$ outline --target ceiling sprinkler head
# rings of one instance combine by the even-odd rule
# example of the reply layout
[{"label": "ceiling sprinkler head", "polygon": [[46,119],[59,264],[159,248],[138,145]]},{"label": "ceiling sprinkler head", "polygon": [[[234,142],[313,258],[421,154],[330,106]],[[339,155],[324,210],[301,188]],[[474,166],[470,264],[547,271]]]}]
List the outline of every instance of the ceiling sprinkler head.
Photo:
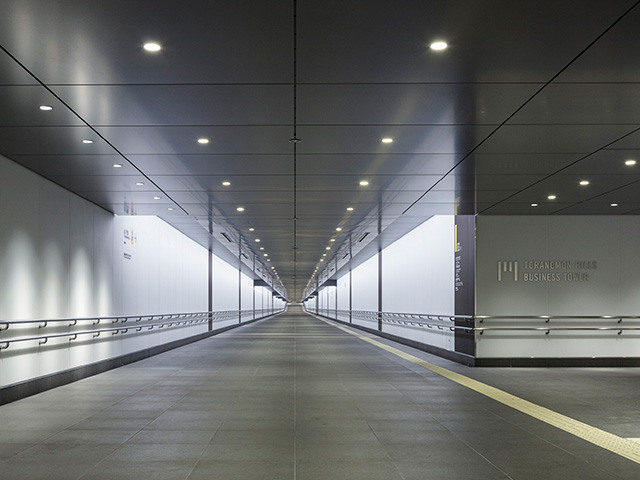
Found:
[{"label": "ceiling sprinkler head", "polygon": [[289,142],[292,143],[297,143],[301,142],[301,139],[298,138],[294,136],[293,138],[289,139]]}]

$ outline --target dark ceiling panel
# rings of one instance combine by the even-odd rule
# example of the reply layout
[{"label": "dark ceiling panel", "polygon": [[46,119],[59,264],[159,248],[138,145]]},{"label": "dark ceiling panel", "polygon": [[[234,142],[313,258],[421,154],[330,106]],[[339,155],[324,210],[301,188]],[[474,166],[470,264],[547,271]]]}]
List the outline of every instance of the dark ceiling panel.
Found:
[{"label": "dark ceiling panel", "polygon": [[292,86],[272,85],[147,85],[67,86],[57,86],[53,88],[83,119],[94,126],[147,125],[169,125],[173,126],[196,125],[290,125],[292,120],[293,99]]},{"label": "dark ceiling panel", "polygon": [[330,175],[339,172],[352,175],[373,174],[401,174],[405,175],[420,174],[444,175],[450,170],[463,158],[463,154],[428,154],[424,155],[414,154],[394,154],[388,153],[370,154],[360,153],[358,154],[312,155],[298,155],[298,173],[307,175],[311,174]]},{"label": "dark ceiling panel", "polygon": [[[114,0],[106,2],[81,2],[25,0],[3,0],[0,18],[0,43],[18,58],[44,82],[50,84],[128,84],[135,83],[290,82],[292,78],[292,7],[290,3],[273,0],[260,1],[240,0],[229,2],[191,1],[188,8],[181,3]],[[142,44],[156,40],[165,48],[156,55],[150,55],[142,50]]]},{"label": "dark ceiling panel", "polygon": [[563,124],[574,125],[635,125],[640,124],[640,83],[617,83],[595,84],[590,83],[570,84],[563,83],[549,85],[509,121],[510,125],[518,124],[525,125]]},{"label": "dark ceiling panel", "polygon": [[298,86],[298,104],[301,112],[298,116],[298,123],[303,124],[366,125],[377,124],[390,125],[386,134],[394,139],[401,130],[392,127],[410,124],[471,125],[499,124],[532,95],[542,85],[536,84],[447,84],[436,84],[310,85]]},{"label": "dark ceiling panel", "polygon": [[0,51],[0,86],[19,85],[38,85],[37,81],[23,68],[4,52]]},{"label": "dark ceiling panel", "polygon": [[[640,152],[636,150],[613,150],[605,149],[588,156],[573,165],[569,166],[561,172],[564,174],[589,175],[608,175],[612,174],[617,175],[631,175],[640,173]],[[626,160],[635,160],[639,163],[632,165],[625,165]]]},{"label": "dark ceiling panel", "polygon": [[252,155],[246,154],[194,154],[188,155],[184,154],[176,155],[169,154],[157,155],[128,155],[126,156],[150,176],[177,175],[223,175],[235,185],[234,178],[246,175],[287,175],[293,173],[293,155],[288,153],[279,155],[259,154]]},{"label": "dark ceiling panel", "polygon": [[[262,127],[247,126],[225,127],[204,125],[205,126],[152,126],[98,127],[99,132],[125,155],[154,154],[203,154],[219,153],[227,154],[240,153],[275,154],[286,154],[290,152],[292,147],[288,141],[291,131],[289,127],[262,126]],[[196,141],[200,138],[206,138],[211,141],[203,146]]]},{"label": "dark ceiling panel", "polygon": [[633,129],[629,129],[630,133],[626,136],[617,141],[613,144],[608,146],[607,148],[613,150],[633,150],[640,151],[640,127],[636,126],[637,127]]},{"label": "dark ceiling panel", "polygon": [[[0,127],[0,153],[10,157],[14,154],[25,155],[51,155],[84,154],[90,155],[97,154],[110,154],[114,153],[113,149],[103,141],[89,128],[84,126],[66,127],[56,127],[35,126],[31,127]],[[92,140],[94,144],[83,144],[82,140]]]},{"label": "dark ceiling panel", "polygon": [[[83,122],[75,115],[66,108],[62,102],[43,87],[38,85],[30,86],[0,86],[0,96],[3,100],[0,112],[0,126],[84,126]],[[40,106],[46,106],[54,108],[48,111],[41,111]]]},{"label": "dark ceiling panel", "polygon": [[[312,127],[304,126],[298,128],[298,138],[303,139],[298,148],[301,154],[340,154],[349,153],[362,154],[366,153],[379,154],[396,154],[400,153],[421,154],[457,154],[469,152],[477,143],[478,139],[482,139],[496,127],[476,126],[453,126],[449,125],[427,126],[395,126],[391,127],[376,125],[370,126],[334,126]],[[390,130],[395,131],[394,142],[390,144],[381,143],[382,139],[391,135]]]},{"label": "dark ceiling panel", "polygon": [[[465,0],[438,2],[419,0],[406,0],[394,7],[386,2],[369,2],[364,9],[359,2],[331,1],[301,3],[299,10],[299,81],[304,82],[483,82],[546,82],[570,61],[594,38],[601,33],[631,5],[633,1],[602,2],[594,0],[581,1],[578,9],[576,3],[555,1],[517,2],[506,0],[483,1]],[[451,44],[447,52],[432,52],[429,48],[430,43],[443,38]]]},{"label": "dark ceiling panel", "polygon": [[563,153],[567,154],[576,153],[588,154],[630,133],[635,127],[623,125],[507,125],[501,128],[477,149],[476,153]]},{"label": "dark ceiling panel", "polygon": [[557,171],[578,160],[584,156],[584,154],[576,153],[495,153],[485,154],[477,152],[467,158],[460,167],[459,170],[463,172],[473,172],[484,175],[499,174],[530,175],[544,175]]},{"label": "dark ceiling panel", "polygon": [[[123,158],[119,155],[113,154],[95,155],[14,155],[12,158],[28,168],[44,176],[67,176],[71,175],[98,176],[104,175],[109,176],[113,175],[114,171],[113,164],[123,163]],[[132,182],[141,181],[146,181],[141,174],[138,178],[132,178]]]},{"label": "dark ceiling panel", "polygon": [[222,185],[222,182],[228,179],[228,176],[214,175],[180,176],[177,175],[173,176],[156,176],[150,177],[165,190],[174,190],[187,187],[191,190],[200,191],[233,192],[236,195],[240,196],[246,191],[293,190],[293,175],[286,176],[268,175],[261,176],[253,175],[239,176],[235,178],[233,184],[228,187]]},{"label": "dark ceiling panel", "polygon": [[[631,82],[636,83],[640,77],[640,66],[637,61],[638,49],[640,42],[640,32],[638,28],[640,21],[640,9],[636,6],[596,43],[569,68],[558,77],[558,81],[567,82]],[[626,9],[637,2],[620,2],[620,7]]]}]

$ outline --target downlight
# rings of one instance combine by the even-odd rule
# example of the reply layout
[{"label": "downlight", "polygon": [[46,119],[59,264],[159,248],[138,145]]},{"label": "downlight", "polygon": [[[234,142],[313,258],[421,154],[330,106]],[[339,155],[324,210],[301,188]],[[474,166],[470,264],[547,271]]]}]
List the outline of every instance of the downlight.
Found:
[{"label": "downlight", "polygon": [[157,43],[153,42],[149,42],[149,43],[144,44],[143,49],[149,52],[157,52],[161,50],[163,48]]},{"label": "downlight", "polygon": [[431,42],[430,49],[436,51],[440,51],[445,50],[448,46],[447,42],[441,41],[436,41],[432,43]]}]

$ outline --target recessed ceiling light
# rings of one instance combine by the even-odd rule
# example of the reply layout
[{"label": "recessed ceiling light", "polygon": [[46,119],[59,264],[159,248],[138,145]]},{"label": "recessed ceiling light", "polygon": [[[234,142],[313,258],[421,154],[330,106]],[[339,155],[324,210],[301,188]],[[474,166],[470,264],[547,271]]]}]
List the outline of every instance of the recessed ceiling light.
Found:
[{"label": "recessed ceiling light", "polygon": [[168,207],[169,212],[170,211],[173,211],[175,209],[172,207]]},{"label": "recessed ceiling light", "polygon": [[531,207],[538,207],[538,204],[537,203],[533,203],[532,202]]},{"label": "recessed ceiling light", "polygon": [[325,253],[324,252],[323,257],[326,257],[328,255]]},{"label": "recessed ceiling light", "polygon": [[145,184],[142,182],[136,182],[135,185],[138,186],[142,186]]},{"label": "recessed ceiling light", "polygon": [[332,248],[330,247],[326,247],[326,250],[330,250]]},{"label": "recessed ceiling light", "polygon": [[237,207],[236,211],[237,210],[239,212],[243,212],[245,210],[244,207]]},{"label": "recessed ceiling light", "polygon": [[84,144],[93,144],[94,142],[93,140],[87,139],[83,139],[82,142]]},{"label": "recessed ceiling light", "polygon": [[337,231],[342,231],[342,228],[341,227],[337,227],[336,230]]},{"label": "recessed ceiling light", "polygon": [[224,186],[230,186],[231,184],[231,182],[229,181],[223,181],[222,184]]},{"label": "recessed ceiling light", "polygon": [[325,259],[320,259],[321,262],[325,261],[323,260]]},{"label": "recessed ceiling light", "polygon": [[547,198],[550,200],[555,200],[557,198],[556,195],[549,195]]},{"label": "recessed ceiling light", "polygon": [[266,257],[269,255],[266,253],[264,253],[263,256]]},{"label": "recessed ceiling light", "polygon": [[258,243],[261,241],[258,237],[257,239],[256,237],[255,242],[259,242]]},{"label": "recessed ceiling light", "polygon": [[362,186],[366,186],[369,185],[369,182],[365,180],[363,180],[358,183]]},{"label": "recessed ceiling light", "polygon": [[153,199],[155,200],[159,200],[162,198],[158,196],[154,196]]},{"label": "recessed ceiling light", "polygon": [[113,164],[113,168],[122,168],[122,164]]},{"label": "recessed ceiling light", "polygon": [[630,159],[625,161],[625,165],[630,166],[632,166],[636,164],[637,162],[636,160]]},{"label": "recessed ceiling light", "polygon": [[433,50],[438,51],[445,50],[448,46],[446,42],[442,41],[437,41],[432,43],[431,42],[430,48]]},{"label": "recessed ceiling light", "polygon": [[144,44],[143,48],[147,51],[152,52],[156,52],[160,51],[162,47],[158,44],[153,42],[149,42],[149,43]]},{"label": "recessed ceiling light", "polygon": [[249,231],[253,232],[255,229],[253,228],[249,228]]},{"label": "recessed ceiling light", "polygon": [[380,140],[382,141],[380,142],[388,144],[390,143],[393,143],[393,139],[391,138],[384,138]]},{"label": "recessed ceiling light", "polygon": [[196,141],[200,144],[207,144],[209,143],[209,139],[205,138],[200,138]]},{"label": "recessed ceiling light", "polygon": [[[270,262],[271,260],[272,259],[267,259],[267,262]],[[274,268],[273,266],[272,268]]]},{"label": "recessed ceiling light", "polygon": [[264,247],[260,247],[261,252],[263,249],[264,251]]},{"label": "recessed ceiling light", "polygon": [[48,105],[42,105],[38,107],[40,108],[39,109],[43,111],[49,111],[53,110],[53,107]]},{"label": "recessed ceiling light", "polygon": [[578,183],[582,186],[590,185],[588,184],[591,183],[587,180],[583,180]]},{"label": "recessed ceiling light", "polygon": [[609,206],[614,207],[618,207],[618,204],[616,203],[611,203],[611,205]]},{"label": "recessed ceiling light", "polygon": [[333,242],[337,241],[336,240],[332,238],[330,241]]},{"label": "recessed ceiling light", "polygon": [[355,209],[352,207],[347,207],[347,211],[352,211]]}]

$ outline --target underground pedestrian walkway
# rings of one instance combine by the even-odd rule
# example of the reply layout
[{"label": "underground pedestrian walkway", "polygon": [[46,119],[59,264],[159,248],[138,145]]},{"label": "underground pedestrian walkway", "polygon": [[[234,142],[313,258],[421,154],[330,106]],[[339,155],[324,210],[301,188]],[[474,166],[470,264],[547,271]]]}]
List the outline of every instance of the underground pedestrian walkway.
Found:
[{"label": "underground pedestrian walkway", "polygon": [[640,437],[637,394],[639,369],[471,369],[355,330],[352,334],[330,322],[303,313],[299,307],[290,307],[288,312],[152,358],[0,407],[0,476],[3,480],[70,479],[244,479],[420,480],[435,479],[640,479],[640,465],[457,383],[381,347],[385,344],[418,358],[478,380],[621,437]]}]

